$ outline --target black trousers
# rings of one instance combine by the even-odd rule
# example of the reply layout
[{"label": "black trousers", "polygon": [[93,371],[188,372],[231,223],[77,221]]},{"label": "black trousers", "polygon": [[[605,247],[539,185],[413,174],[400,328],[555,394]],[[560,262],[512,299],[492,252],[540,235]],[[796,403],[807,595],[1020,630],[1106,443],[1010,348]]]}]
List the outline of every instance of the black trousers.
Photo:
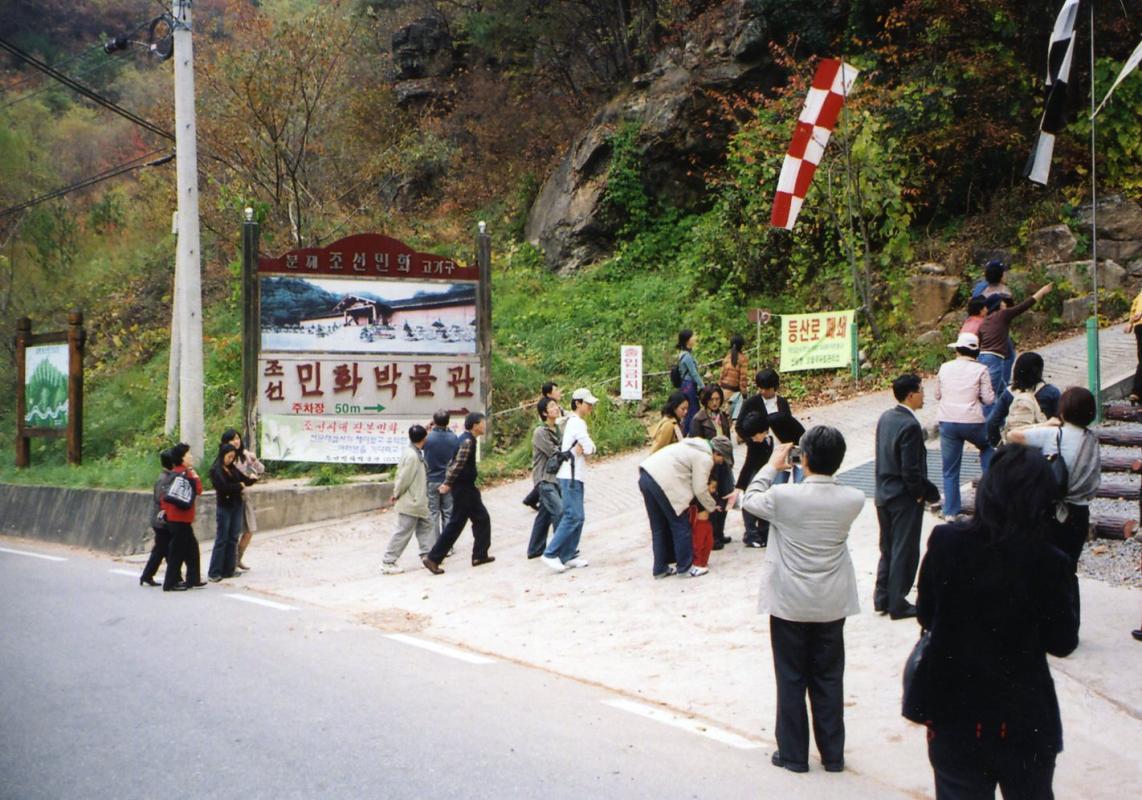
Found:
[{"label": "black trousers", "polygon": [[1136,350],[1138,363],[1132,385],[1131,393],[1142,398],[1142,323],[1134,327],[1133,331],[1136,338]]},{"label": "black trousers", "polygon": [[936,800],[994,800],[997,783],[1005,800],[1053,800],[1052,782],[1055,765],[1055,754],[1038,752],[1031,748],[1015,746],[996,739],[982,740],[966,739],[949,735],[937,726],[931,730],[928,747],[930,762],[934,769]]},{"label": "black trousers", "polygon": [[1065,553],[1070,560],[1072,571],[1076,572],[1079,559],[1088,536],[1090,516],[1089,506],[1067,503],[1068,515],[1066,521],[1062,523],[1054,522],[1050,527],[1048,536],[1050,543]]},{"label": "black trousers", "polygon": [[490,545],[491,535],[489,514],[483,503],[479,489],[473,485],[456,484],[452,488],[453,504],[452,515],[437,541],[427,556],[430,560],[438,564],[442,562],[455,544],[466,524],[471,520],[473,540],[472,560],[487,558]]},{"label": "black trousers", "polygon": [[[732,469],[729,465],[723,464],[715,467],[714,474],[717,481],[717,500],[719,504],[724,504],[724,497],[734,491],[734,481]],[[725,536],[725,528],[728,512],[724,510],[717,512],[711,512],[709,516],[713,529],[714,549],[721,549],[728,540]]]},{"label": "black trousers", "polygon": [[168,555],[171,537],[169,529],[165,527],[153,527],[154,539],[152,549],[141,576],[142,580],[153,580],[161,563]]},{"label": "black trousers", "polygon": [[919,540],[922,523],[923,505],[910,498],[901,498],[883,506],[877,506],[880,557],[878,565],[874,594],[874,608],[878,611],[886,611],[897,614],[903,612],[909,605],[906,596],[913,586],[920,558]]},{"label": "black trousers", "polygon": [[843,763],[845,735],[843,715],[843,678],[845,659],[843,631],[845,619],[821,623],[788,621],[771,615],[770,628],[777,692],[776,738],[781,759],[793,764],[808,764],[809,731],[806,704],[806,691],[812,710],[814,738],[823,764]]},{"label": "black trousers", "polygon": [[171,536],[166,570],[163,582],[163,589],[173,588],[180,580],[183,564],[186,565],[186,584],[196,584],[201,582],[200,549],[191,524],[171,521],[167,523]]}]

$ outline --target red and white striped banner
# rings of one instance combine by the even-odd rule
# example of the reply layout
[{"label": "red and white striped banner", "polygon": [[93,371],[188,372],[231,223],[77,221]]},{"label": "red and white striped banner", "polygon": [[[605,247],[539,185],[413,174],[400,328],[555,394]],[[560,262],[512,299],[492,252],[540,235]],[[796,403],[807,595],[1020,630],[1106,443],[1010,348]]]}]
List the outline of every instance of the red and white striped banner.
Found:
[{"label": "red and white striped banner", "polygon": [[819,64],[786,155],[778,182],[771,221],[772,226],[792,230],[815,171],[822,156],[845,100],[853,85],[859,70],[837,59],[824,59]]}]

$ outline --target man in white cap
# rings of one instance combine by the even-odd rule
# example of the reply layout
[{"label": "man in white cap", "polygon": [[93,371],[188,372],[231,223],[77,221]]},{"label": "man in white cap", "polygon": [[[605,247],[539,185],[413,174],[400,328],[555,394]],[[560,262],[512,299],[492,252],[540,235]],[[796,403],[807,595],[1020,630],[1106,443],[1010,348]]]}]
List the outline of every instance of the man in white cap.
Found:
[{"label": "man in white cap", "polygon": [[938,372],[935,396],[939,404],[937,415],[939,426],[944,495],[943,511],[947,520],[955,517],[961,512],[960,471],[964,441],[968,441],[979,450],[981,467],[986,472],[992,452],[987,438],[984,407],[994,403],[995,395],[987,368],[977,361],[980,349],[978,336],[971,333],[960,333],[956,342],[947,345],[956,351],[958,357],[943,364]]},{"label": "man in white cap", "polygon": [[579,543],[585,518],[584,509],[584,479],[586,475],[586,456],[594,454],[596,450],[585,420],[599,400],[586,388],[579,388],[572,393],[571,412],[565,425],[560,448],[560,452],[570,452],[573,456],[562,463],[557,474],[563,506],[563,513],[541,560],[547,566],[557,572],[588,566],[588,561],[578,556]]}]

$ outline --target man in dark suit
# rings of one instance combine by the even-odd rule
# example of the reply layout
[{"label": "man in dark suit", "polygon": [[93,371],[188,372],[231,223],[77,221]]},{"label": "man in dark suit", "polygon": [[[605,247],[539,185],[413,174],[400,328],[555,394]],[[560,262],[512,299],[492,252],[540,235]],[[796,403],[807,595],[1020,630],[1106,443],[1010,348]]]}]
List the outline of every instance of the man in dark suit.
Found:
[{"label": "man in dark suit", "polygon": [[[796,444],[804,430],[803,426],[792,416],[790,406],[786,398],[777,394],[781,377],[771,367],[759,370],[754,380],[759,392],[744,400],[739,414],[736,430],[739,440],[747,444],[747,453],[735,488],[744,492],[756,474],[768,461],[774,449],[774,435],[780,442]],[[762,548],[768,545],[769,523],[754,516],[743,509],[743,518],[745,526],[744,545],[749,548]],[[745,430],[745,421],[752,413],[760,416],[752,421],[758,423]],[[789,473],[781,472],[780,481],[788,480]],[[764,436],[754,435],[764,431]]]},{"label": "man in dark suit", "polygon": [[927,478],[927,457],[922,428],[914,412],[923,407],[924,397],[921,379],[916,374],[904,374],[894,381],[892,390],[899,405],[881,414],[876,431],[875,500],[878,515],[880,556],[874,594],[874,609],[880,613],[888,613],[894,620],[916,616],[916,607],[907,601],[906,596],[913,586],[920,556],[919,541],[925,500],[933,502],[939,499],[938,489]]}]

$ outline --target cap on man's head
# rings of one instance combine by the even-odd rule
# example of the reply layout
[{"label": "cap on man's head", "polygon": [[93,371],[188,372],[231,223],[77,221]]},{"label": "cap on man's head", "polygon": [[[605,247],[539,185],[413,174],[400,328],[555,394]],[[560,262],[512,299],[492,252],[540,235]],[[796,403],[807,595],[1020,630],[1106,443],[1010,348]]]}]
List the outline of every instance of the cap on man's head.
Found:
[{"label": "cap on man's head", "polygon": [[584,387],[575,390],[572,395],[572,400],[585,402],[591,405],[594,405],[598,403],[598,399],[593,395],[589,389]]},{"label": "cap on man's head", "polygon": [[962,348],[972,350],[979,350],[979,338],[976,334],[968,332],[961,332],[958,336],[956,342],[948,344],[948,348],[957,349]]},{"label": "cap on man's head", "polygon": [[724,460],[727,464],[732,465],[734,460],[733,451],[733,446],[729,438],[724,436],[715,436],[710,441],[714,453],[722,456]]}]

